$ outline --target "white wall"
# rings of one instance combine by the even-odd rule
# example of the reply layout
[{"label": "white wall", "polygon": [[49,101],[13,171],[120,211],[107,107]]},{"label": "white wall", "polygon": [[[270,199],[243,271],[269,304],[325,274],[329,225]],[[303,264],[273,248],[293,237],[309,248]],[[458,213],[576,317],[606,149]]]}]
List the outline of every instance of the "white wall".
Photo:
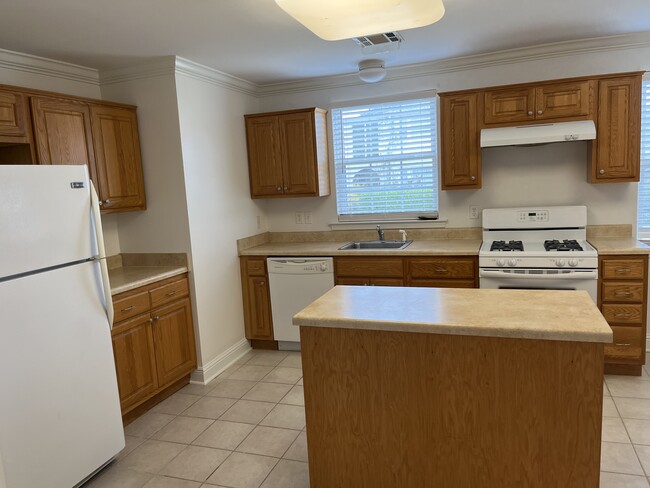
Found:
[{"label": "white wall", "polygon": [[[586,204],[589,208],[589,224],[636,223],[637,184],[627,183],[592,185],[587,183],[586,142],[549,145],[530,148],[496,148],[483,150],[483,188],[479,190],[440,191],[440,217],[448,219],[450,227],[479,226],[480,220],[469,220],[468,205],[478,205],[481,209],[501,206]],[[331,87],[327,88],[327,80],[321,81],[320,86],[312,89],[307,86],[296,92],[287,89],[261,99],[261,111],[266,111],[315,106],[328,109],[335,103],[436,89],[440,92],[480,87],[595,74],[612,73],[650,69],[650,47],[591,52],[561,56],[555,56],[523,62],[501,64],[480,68],[470,68],[402,78],[398,70],[389,74],[386,81],[373,85],[345,85],[339,80],[331,79]],[[270,231],[296,231],[329,230],[328,224],[337,220],[334,191],[330,197],[268,201],[267,207]],[[294,211],[309,211],[313,213],[313,225],[296,225],[294,219]],[[333,184],[335,174],[330,167]]]},{"label": "white wall", "polygon": [[[261,202],[251,200],[249,190],[246,146],[243,114],[258,111],[258,100],[251,96],[210,81],[179,73],[176,77],[179,116],[194,274],[196,309],[199,330],[202,364],[204,368],[244,338],[243,314],[238,255],[235,240],[265,231],[266,226]],[[258,215],[261,222],[258,228]]]}]

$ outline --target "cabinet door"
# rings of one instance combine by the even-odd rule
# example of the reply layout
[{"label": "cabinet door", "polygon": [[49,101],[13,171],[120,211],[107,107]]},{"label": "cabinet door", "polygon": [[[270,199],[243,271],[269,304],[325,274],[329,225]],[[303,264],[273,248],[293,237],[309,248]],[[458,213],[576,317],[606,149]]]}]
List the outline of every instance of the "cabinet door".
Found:
[{"label": "cabinet door", "polygon": [[569,117],[587,117],[592,113],[591,81],[581,81],[546,85],[536,88],[535,93],[535,118],[539,120]]},{"label": "cabinet door", "polygon": [[94,182],[97,182],[92,137],[89,106],[85,103],[70,100],[44,97],[33,97],[31,100],[37,156],[39,164],[85,164],[89,167],[90,175]]},{"label": "cabinet door", "polygon": [[247,339],[270,340],[274,340],[273,334],[271,309],[268,280],[265,276],[248,276],[245,283],[246,289],[244,306],[247,308]]},{"label": "cabinet door", "polygon": [[535,108],[535,88],[525,88],[498,90],[485,92],[484,97],[484,124],[508,124],[510,123],[534,120],[535,116],[534,112]]},{"label": "cabinet door", "polygon": [[116,325],[113,330],[112,335],[113,350],[122,411],[144,399],[156,390],[158,386],[158,379],[155,360],[153,339],[149,315],[147,314]]},{"label": "cabinet door", "polygon": [[28,130],[29,130],[26,104],[24,95],[20,93],[0,90],[0,142],[17,143],[21,142],[24,143],[29,143]]},{"label": "cabinet door", "polygon": [[639,181],[640,173],[640,149],[641,76],[633,76],[614,79],[599,80],[597,131],[597,139],[592,142],[592,156],[590,177],[593,182]]},{"label": "cabinet door", "polygon": [[155,310],[151,312],[153,322],[152,327],[153,333],[158,380],[160,388],[175,381],[192,372],[196,366],[195,344],[190,299],[186,298]]},{"label": "cabinet door", "polygon": [[246,118],[246,127],[251,197],[255,198],[282,195],[283,191],[282,170],[282,158],[280,134],[277,116],[255,116]]},{"label": "cabinet door", "polygon": [[442,189],[477,189],[481,187],[481,168],[479,138],[479,131],[477,125],[477,94],[469,94],[464,96],[441,97],[441,143]]},{"label": "cabinet door", "polygon": [[286,114],[279,116],[279,125],[282,153],[283,194],[291,195],[314,195],[317,191],[317,182],[314,139],[314,125],[312,112]]},{"label": "cabinet door", "polygon": [[90,106],[98,184],[99,197],[102,202],[102,209],[111,211],[127,209],[131,210],[140,209],[145,210],[145,197],[138,131],[135,110],[119,107],[113,107],[97,105]]}]

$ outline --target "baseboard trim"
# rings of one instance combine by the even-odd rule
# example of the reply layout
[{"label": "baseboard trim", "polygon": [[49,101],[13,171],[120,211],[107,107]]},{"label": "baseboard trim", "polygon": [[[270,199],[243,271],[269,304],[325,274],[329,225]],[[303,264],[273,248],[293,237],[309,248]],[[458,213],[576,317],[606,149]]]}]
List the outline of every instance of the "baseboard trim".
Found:
[{"label": "baseboard trim", "polygon": [[205,385],[217,376],[245,354],[251,350],[250,342],[246,339],[242,339],[221,354],[193,372],[191,376],[190,383]]}]

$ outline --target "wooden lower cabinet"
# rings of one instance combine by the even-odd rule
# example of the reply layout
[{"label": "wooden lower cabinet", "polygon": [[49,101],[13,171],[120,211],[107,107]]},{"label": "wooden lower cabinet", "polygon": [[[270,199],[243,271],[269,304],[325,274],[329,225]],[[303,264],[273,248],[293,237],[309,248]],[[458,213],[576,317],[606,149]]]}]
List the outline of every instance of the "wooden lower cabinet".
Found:
[{"label": "wooden lower cabinet", "polygon": [[272,322],[270,295],[268,283],[268,276],[265,257],[242,257],[240,261],[241,268],[242,290],[246,339],[252,340],[269,341],[274,341]]},{"label": "wooden lower cabinet", "polygon": [[191,307],[187,275],[165,280],[117,295],[113,299],[116,320],[112,332],[113,348],[122,413],[124,417],[130,412],[185,378],[189,381],[189,374],[196,368],[196,355]]},{"label": "wooden lower cabinet", "polygon": [[598,305],[603,315],[613,330],[613,343],[605,346],[605,372],[611,374],[624,374],[640,376],[645,362],[648,266],[648,257],[644,255],[618,255],[614,256],[600,256],[599,261],[599,282]]}]

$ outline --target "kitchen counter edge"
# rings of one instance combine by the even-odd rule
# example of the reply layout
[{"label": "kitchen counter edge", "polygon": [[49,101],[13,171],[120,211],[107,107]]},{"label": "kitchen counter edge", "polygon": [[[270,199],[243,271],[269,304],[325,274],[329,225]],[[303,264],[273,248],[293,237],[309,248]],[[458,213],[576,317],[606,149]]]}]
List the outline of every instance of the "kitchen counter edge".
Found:
[{"label": "kitchen counter edge", "polygon": [[187,266],[128,266],[108,270],[112,296],[172,277],[189,272]]},{"label": "kitchen counter edge", "polygon": [[650,254],[650,246],[642,242],[630,237],[601,237],[599,238],[589,238],[588,241],[597,251],[599,255],[618,255],[641,254]]}]

